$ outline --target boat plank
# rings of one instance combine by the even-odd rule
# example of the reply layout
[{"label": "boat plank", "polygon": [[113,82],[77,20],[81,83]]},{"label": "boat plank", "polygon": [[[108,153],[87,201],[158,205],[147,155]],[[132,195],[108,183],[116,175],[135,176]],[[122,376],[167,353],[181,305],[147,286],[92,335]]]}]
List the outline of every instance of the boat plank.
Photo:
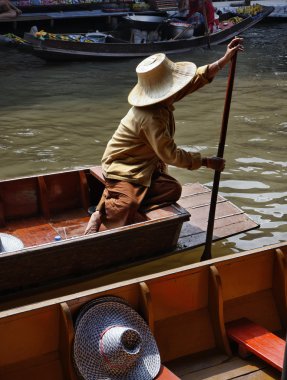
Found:
[{"label": "boat plank", "polygon": [[53,242],[56,235],[60,235],[63,239],[78,236],[82,236],[89,219],[89,217],[85,211],[80,209],[76,211],[73,209],[73,215],[70,213],[62,213],[61,216],[58,216],[58,220],[48,222],[44,217],[34,217],[23,220],[13,220],[6,224],[5,229],[0,229],[0,232],[9,233],[22,240],[23,244],[27,247],[49,243]]},{"label": "boat plank", "polygon": [[[209,206],[211,194],[211,190],[204,186],[198,183],[193,184],[188,184],[183,186],[182,196],[178,202],[180,206],[185,208],[191,215],[191,219],[183,224],[178,243],[178,247],[181,249],[187,249],[205,244],[206,236],[206,231],[209,213]],[[253,221],[241,210],[223,197],[219,195],[217,201],[216,213],[215,218],[213,237],[214,241],[224,238],[259,227],[258,224]]]},{"label": "boat plank", "polygon": [[[234,205],[227,201],[223,202],[217,202],[215,218],[217,219],[231,215],[243,214],[243,212],[236,207]],[[196,219],[200,221],[201,220],[208,220],[210,206],[208,204],[197,207],[194,211],[194,209],[189,207],[185,207],[186,210],[191,214],[191,218],[196,216]],[[178,203],[181,205],[181,202]]]},{"label": "boat plank", "polygon": [[9,233],[18,238],[23,242],[24,246],[30,247],[31,246],[39,245],[52,242],[57,234],[57,233],[53,228],[50,223],[45,222],[42,218],[33,218],[33,221],[37,221],[37,225],[29,225],[31,226],[23,225],[18,227],[12,224],[13,223],[9,224]]},{"label": "boat plank", "polygon": [[205,186],[197,182],[195,183],[188,183],[184,185],[183,184],[181,198],[182,198],[189,195],[195,195],[207,192],[210,192],[210,190]]},{"label": "boat plank", "polygon": [[215,368],[230,359],[226,354],[220,353],[216,350],[216,351],[212,350],[207,352],[201,352],[200,354],[190,355],[173,360],[166,363],[171,370],[178,375],[182,379],[185,375],[191,378],[192,375],[195,380],[195,374],[212,367]]},{"label": "boat plank", "polygon": [[266,367],[264,363],[258,360],[249,359],[248,362],[237,357],[233,357],[215,366],[211,366],[208,362],[206,364],[207,368],[198,371],[187,373],[181,376],[181,380],[229,380],[237,378],[249,380],[253,379],[268,380],[274,379],[279,380],[280,377],[276,371],[273,371]]},{"label": "boat plank", "polygon": [[254,354],[268,363],[280,371],[282,371],[284,358],[285,345],[285,341],[265,328],[243,317],[242,319],[234,321],[227,324],[227,333],[230,338],[239,344],[239,351],[246,354],[249,352]]},{"label": "boat plank", "polygon": [[[237,215],[230,215],[220,219],[215,220],[214,229],[214,236],[225,236],[225,233],[229,234],[229,231],[223,231],[220,235],[219,231],[222,229],[229,228],[235,229],[239,231],[244,231],[245,227],[239,224],[244,223],[242,224],[247,224],[246,228],[253,226],[257,226],[244,214]],[[189,235],[194,235],[199,234],[207,232],[206,231],[207,220],[198,221],[192,218],[190,222],[185,222],[183,226],[181,231],[180,238],[183,239],[191,236]]]},{"label": "boat plank", "polygon": [[[185,208],[187,207],[191,208],[195,208],[203,206],[208,205],[210,204],[211,194],[210,190],[209,192],[204,192],[195,194],[191,194],[181,197],[180,201],[180,205]],[[227,202],[225,201],[227,200],[220,196],[218,196],[217,202]]]}]

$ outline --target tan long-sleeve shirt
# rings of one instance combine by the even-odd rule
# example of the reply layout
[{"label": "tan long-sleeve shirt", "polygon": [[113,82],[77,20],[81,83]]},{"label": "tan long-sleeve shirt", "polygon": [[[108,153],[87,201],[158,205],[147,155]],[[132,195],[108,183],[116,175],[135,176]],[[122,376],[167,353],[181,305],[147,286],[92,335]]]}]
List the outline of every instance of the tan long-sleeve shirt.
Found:
[{"label": "tan long-sleeve shirt", "polygon": [[[152,174],[162,163],[192,170],[201,167],[201,157],[200,153],[195,153],[187,152],[177,146],[174,140],[175,128],[175,124],[173,112],[174,107],[160,104],[144,107],[132,107],[121,121],[118,127],[107,146],[102,159],[102,167],[105,178],[127,181],[145,186],[150,186]],[[174,102],[178,101],[187,95],[195,91],[211,81],[207,77],[208,66],[203,66],[198,68],[195,76],[189,84],[175,96]]]}]

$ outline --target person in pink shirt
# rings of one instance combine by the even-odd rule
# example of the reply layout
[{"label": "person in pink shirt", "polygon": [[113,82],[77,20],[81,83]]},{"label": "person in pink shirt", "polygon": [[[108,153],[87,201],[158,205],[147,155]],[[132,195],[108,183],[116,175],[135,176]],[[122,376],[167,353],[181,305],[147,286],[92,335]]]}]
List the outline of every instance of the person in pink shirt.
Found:
[{"label": "person in pink shirt", "polygon": [[215,9],[213,5],[212,0],[205,0],[204,3],[206,14],[207,23],[209,32],[212,34],[215,21]]}]

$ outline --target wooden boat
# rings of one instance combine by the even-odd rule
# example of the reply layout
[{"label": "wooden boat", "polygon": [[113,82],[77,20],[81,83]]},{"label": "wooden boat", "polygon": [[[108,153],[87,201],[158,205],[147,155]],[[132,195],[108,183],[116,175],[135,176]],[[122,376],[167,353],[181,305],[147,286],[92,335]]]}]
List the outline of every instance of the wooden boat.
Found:
[{"label": "wooden boat", "polygon": [[[185,185],[182,196],[178,204],[163,207],[142,214],[144,221],[128,226],[84,236],[85,228],[89,219],[89,208],[97,204],[104,188],[100,166],[92,168],[0,181],[0,236],[4,250],[0,255],[0,302],[26,294],[36,292],[40,289],[76,282],[138,263],[190,249],[204,244],[205,240],[211,190],[199,184]],[[213,240],[218,240],[259,226],[226,199],[219,196]],[[5,240],[15,240],[21,244],[9,251],[5,246]],[[55,241],[55,236],[61,236],[61,241]],[[190,213],[192,217],[189,223]]]},{"label": "wooden boat", "polygon": [[[75,322],[80,310],[92,301],[97,302],[105,296],[119,297],[130,304],[132,308],[144,318],[156,341],[161,357],[162,369],[157,378],[161,380],[224,379],[280,379],[283,365],[283,358],[287,318],[287,242],[280,244],[191,265],[135,279],[60,297],[46,299],[19,307],[2,308],[0,315],[0,372],[1,380],[26,380],[34,379],[51,380],[78,379],[73,362],[73,348],[75,333]],[[242,357],[243,352],[256,355]],[[261,341],[261,346],[254,349],[257,341]]]},{"label": "wooden boat", "polygon": [[163,52],[169,54],[188,52],[194,48],[210,46],[219,44],[229,40],[255,25],[267,16],[273,11],[274,7],[263,7],[261,12],[255,16],[249,16],[234,24],[232,23],[222,22],[221,29],[216,32],[209,35],[187,38],[183,32],[179,38],[171,38],[160,40],[152,40],[150,43],[148,39],[139,38],[139,42],[134,42],[135,40],[133,36],[134,30],[130,28],[127,35],[123,37],[116,36],[111,33],[107,33],[105,42],[99,43],[69,41],[60,38],[50,39],[39,39],[30,33],[26,33],[24,37],[32,46],[31,52],[36,55],[46,60],[84,60],[116,58],[127,58],[148,56],[154,53]]}]

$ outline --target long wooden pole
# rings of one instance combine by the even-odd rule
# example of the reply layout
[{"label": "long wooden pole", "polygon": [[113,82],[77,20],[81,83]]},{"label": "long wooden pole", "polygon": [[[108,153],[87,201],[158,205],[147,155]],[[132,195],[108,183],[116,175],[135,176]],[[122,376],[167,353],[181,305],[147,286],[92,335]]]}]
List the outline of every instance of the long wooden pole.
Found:
[{"label": "long wooden pole", "polygon": [[[223,116],[222,121],[221,131],[218,149],[217,157],[223,158],[228,125],[229,114],[232,96],[233,86],[235,74],[237,55],[237,51],[231,61],[227,86]],[[205,248],[203,253],[201,257],[201,261],[207,260],[212,258],[211,250],[213,234],[215,215],[217,200],[221,171],[215,171],[214,176],[210,207],[206,239]]]}]

